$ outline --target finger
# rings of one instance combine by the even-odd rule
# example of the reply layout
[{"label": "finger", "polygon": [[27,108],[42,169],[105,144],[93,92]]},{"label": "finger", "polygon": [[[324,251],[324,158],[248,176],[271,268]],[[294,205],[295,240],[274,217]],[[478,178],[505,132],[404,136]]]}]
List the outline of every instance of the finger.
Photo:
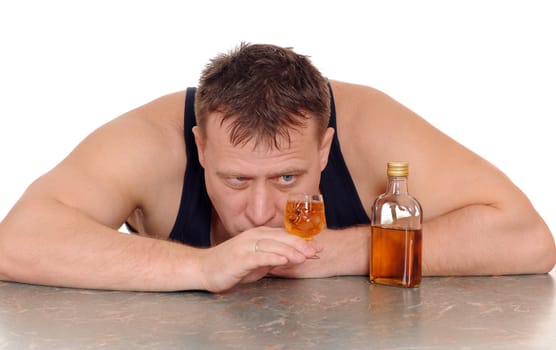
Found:
[{"label": "finger", "polygon": [[265,238],[282,242],[292,247],[293,247],[306,257],[310,257],[323,250],[323,246],[316,240],[307,241],[304,239],[289,233],[283,228],[263,228],[263,230],[255,232],[257,238],[261,239]]},{"label": "finger", "polygon": [[315,239],[309,241],[288,233],[284,233],[288,239],[287,243],[296,249],[307,258],[310,258],[314,256],[323,249],[322,245]]},{"label": "finger", "polygon": [[253,253],[267,256],[270,254],[285,257],[289,263],[300,263],[305,261],[309,256],[313,255],[317,252],[303,241],[301,244],[293,242],[295,245],[288,244],[274,239],[260,239],[255,242]]}]

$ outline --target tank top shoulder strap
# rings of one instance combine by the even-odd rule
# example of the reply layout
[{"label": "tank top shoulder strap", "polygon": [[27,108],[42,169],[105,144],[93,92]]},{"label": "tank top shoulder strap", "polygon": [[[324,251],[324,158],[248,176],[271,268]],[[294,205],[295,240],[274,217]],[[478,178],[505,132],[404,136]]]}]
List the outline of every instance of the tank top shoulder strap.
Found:
[{"label": "tank top shoulder strap", "polygon": [[331,112],[329,124],[335,131],[332,142],[327,165],[321,175],[321,191],[325,200],[325,206],[327,226],[331,228],[343,228],[356,225],[370,224],[369,218],[365,211],[341,152],[336,123],[336,111],[332,88],[329,83],[331,103]]},{"label": "tank top shoulder strap", "polygon": [[212,206],[206,190],[204,176],[204,170],[201,166],[198,160],[198,151],[196,146],[192,129],[196,125],[194,105],[195,88],[191,87],[186,89],[186,95],[184,117],[184,134],[187,162],[183,184],[180,206],[175,223],[170,235],[170,239],[179,241],[188,245],[200,247],[206,247],[210,246],[210,227]]}]

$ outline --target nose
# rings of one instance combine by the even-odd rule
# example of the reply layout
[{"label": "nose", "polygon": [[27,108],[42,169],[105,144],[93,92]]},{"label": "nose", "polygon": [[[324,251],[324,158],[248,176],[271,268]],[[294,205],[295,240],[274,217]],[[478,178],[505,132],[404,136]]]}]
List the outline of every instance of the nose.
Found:
[{"label": "nose", "polygon": [[272,191],[262,186],[257,186],[251,190],[250,197],[246,209],[246,215],[253,225],[254,226],[269,226],[276,214],[276,207],[273,200]]}]

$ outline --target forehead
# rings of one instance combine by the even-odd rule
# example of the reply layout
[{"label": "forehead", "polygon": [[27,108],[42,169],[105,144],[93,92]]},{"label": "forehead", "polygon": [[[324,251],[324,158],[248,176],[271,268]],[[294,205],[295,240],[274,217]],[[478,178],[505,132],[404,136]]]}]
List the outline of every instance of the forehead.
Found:
[{"label": "forehead", "polygon": [[306,127],[289,130],[290,136],[289,142],[285,137],[277,137],[278,147],[270,147],[268,143],[256,143],[253,138],[244,144],[233,145],[230,140],[230,119],[223,122],[221,118],[208,118],[204,129],[205,143],[205,156],[213,161],[210,166],[239,169],[260,166],[277,171],[282,168],[292,167],[297,168],[308,166],[317,156],[319,141],[316,131],[317,127],[314,121],[306,123]]},{"label": "forehead", "polygon": [[[258,134],[256,130],[252,130],[252,135],[249,139],[241,140],[233,140],[233,143],[240,143],[240,146],[249,146],[254,150],[261,150],[267,148],[277,148],[280,150],[287,149],[291,140],[300,141],[306,137],[312,137],[317,141],[321,140],[318,126],[315,118],[309,118],[299,117],[301,124],[284,129],[287,134],[281,134],[284,130],[277,130],[277,135],[272,135],[269,129],[261,126],[261,132]],[[215,112],[208,116],[202,128],[202,133],[205,138],[212,141],[217,140],[226,141],[230,142],[235,118],[229,118],[224,121],[221,113]],[[234,128],[238,127],[236,124]]]}]

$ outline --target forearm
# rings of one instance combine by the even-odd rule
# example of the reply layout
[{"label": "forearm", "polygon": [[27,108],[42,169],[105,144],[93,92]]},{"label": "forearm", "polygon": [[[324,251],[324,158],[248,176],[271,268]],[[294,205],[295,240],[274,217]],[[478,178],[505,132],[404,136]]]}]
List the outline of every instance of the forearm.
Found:
[{"label": "forearm", "polygon": [[552,236],[543,221],[533,212],[519,212],[512,214],[487,205],[474,205],[459,209],[425,222],[423,229],[423,275],[488,275],[538,273],[542,273],[552,270],[556,257],[556,250]]},{"label": "forearm", "polygon": [[322,254],[329,260],[329,268],[331,275],[368,275],[369,271],[369,240],[371,231],[370,226],[358,226],[337,230],[328,230],[323,238],[325,241],[325,247]]},{"label": "forearm", "polygon": [[200,250],[170,242],[120,233],[116,230],[99,224],[76,210],[52,201],[43,200],[35,203],[24,202],[17,205],[0,225],[0,278],[29,283],[84,288],[127,290],[165,290],[202,289],[196,264]]},{"label": "forearm", "polygon": [[[533,212],[512,215],[499,209],[485,205],[475,205],[459,209],[425,222],[423,228],[423,276],[469,275],[488,275],[538,273],[545,273],[552,269],[556,261],[556,249],[552,235],[542,220]],[[275,269],[272,274],[285,277],[322,277],[340,275],[366,275],[369,271],[369,248],[370,226],[360,226],[337,230],[327,230],[316,237],[324,247],[319,260],[308,260],[304,263],[291,269]]]}]

